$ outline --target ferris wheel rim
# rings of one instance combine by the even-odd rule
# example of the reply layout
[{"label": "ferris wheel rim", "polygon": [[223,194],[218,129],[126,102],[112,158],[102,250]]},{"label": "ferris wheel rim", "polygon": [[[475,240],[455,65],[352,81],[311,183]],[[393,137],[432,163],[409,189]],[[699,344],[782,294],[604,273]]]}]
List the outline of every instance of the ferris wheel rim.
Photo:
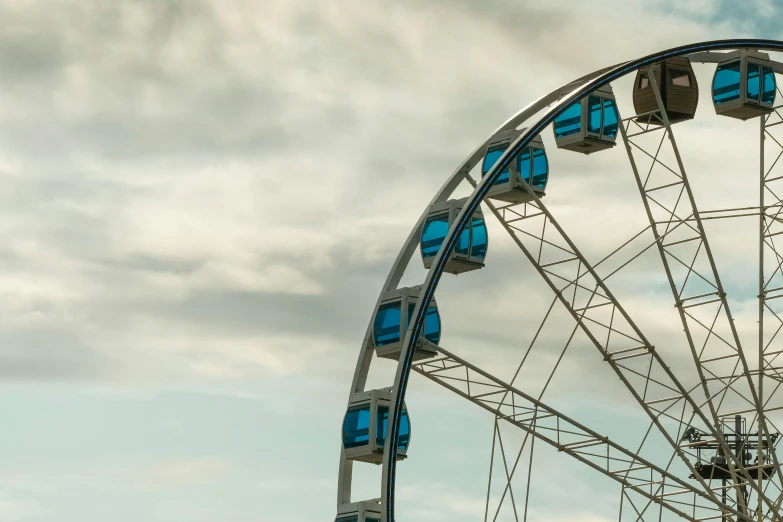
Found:
[{"label": "ferris wheel rim", "polygon": [[[486,197],[489,189],[509,162],[563,112],[569,105],[617,79],[665,59],[707,51],[750,49],[774,51],[783,51],[783,41],[752,39],[730,39],[705,42],[677,47],[656,53],[587,75],[582,83],[578,80],[560,88],[534,102],[504,123],[496,132],[517,126],[547,105],[554,104],[511,145],[479,182],[450,228],[421,286],[422,290],[405,334],[392,393],[393,400],[389,412],[390,417],[388,440],[395,441],[399,433],[400,415],[410,373],[415,342],[421,334],[424,321],[424,314],[439,282],[446,262],[456,246],[456,239],[470,216]],[[397,448],[395,444],[387,444],[384,450],[382,493],[383,511],[387,522],[393,522],[396,461]],[[418,245],[417,236],[426,215],[426,209],[413,229],[392,268],[376,305],[377,309],[385,291],[399,283],[400,264],[406,265]],[[437,193],[433,201],[447,197],[464,178],[470,168],[465,168],[484,148],[488,140],[484,141],[452,175]],[[363,387],[371,355],[367,353],[367,342],[372,334],[373,312],[354,376],[351,393],[359,387]],[[570,93],[560,96],[564,89],[574,84],[578,84]],[[341,454],[341,475],[345,462]]]}]

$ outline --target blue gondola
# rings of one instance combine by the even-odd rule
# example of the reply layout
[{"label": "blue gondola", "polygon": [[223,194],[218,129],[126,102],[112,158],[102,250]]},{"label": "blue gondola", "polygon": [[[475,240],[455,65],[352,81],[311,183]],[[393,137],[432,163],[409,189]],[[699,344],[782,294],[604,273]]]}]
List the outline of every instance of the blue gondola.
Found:
[{"label": "blue gondola", "polygon": [[[539,198],[544,196],[548,177],[549,168],[543,140],[537,135],[532,141],[501,174],[488,192],[488,197],[499,200],[515,203],[523,203],[534,199],[532,195],[523,186],[527,183],[533,191]],[[523,133],[525,129],[518,130],[514,129],[498,133],[491,138],[487,147],[482,165],[482,177],[486,175],[512,143]]]},{"label": "blue gondola", "polygon": [[[352,396],[344,420],[342,430],[343,447],[347,459],[377,464],[382,463],[388,420],[389,406],[392,399],[391,388],[356,393]],[[398,460],[404,459],[410,442],[410,424],[406,410],[403,405],[398,442]]]},{"label": "blue gondola", "polygon": [[619,117],[615,98],[611,87],[607,85],[598,89],[593,93],[567,107],[565,111],[556,118],[553,125],[556,144],[559,148],[588,154],[614,147],[618,131]]},{"label": "blue gondola", "polygon": [[344,504],[339,507],[337,516],[334,522],[380,522],[381,518],[381,505],[375,501],[365,501],[356,503]]},{"label": "blue gondola", "polygon": [[713,102],[717,114],[745,120],[771,112],[775,101],[776,91],[775,73],[771,62],[767,54],[750,50],[741,50],[730,54],[730,58],[718,64],[712,81],[712,94]]},{"label": "blue gondola", "polygon": [[[385,294],[375,317],[373,324],[372,340],[378,356],[398,360],[400,355],[401,346],[420,291],[420,285],[391,291]],[[441,329],[441,324],[436,302],[434,298],[430,302],[425,318],[424,330],[419,337],[414,356],[414,360],[419,360],[437,355],[437,345],[440,341]],[[403,316],[402,310],[406,312]]]},{"label": "blue gondola", "polygon": [[[469,224],[461,234],[455,248],[446,264],[444,271],[456,274],[483,268],[487,249],[487,229],[480,206],[473,214]],[[457,200],[451,200],[439,202],[431,206],[426,220],[422,229],[420,244],[423,263],[426,269],[430,268],[453,222],[466,202],[467,198]]]}]

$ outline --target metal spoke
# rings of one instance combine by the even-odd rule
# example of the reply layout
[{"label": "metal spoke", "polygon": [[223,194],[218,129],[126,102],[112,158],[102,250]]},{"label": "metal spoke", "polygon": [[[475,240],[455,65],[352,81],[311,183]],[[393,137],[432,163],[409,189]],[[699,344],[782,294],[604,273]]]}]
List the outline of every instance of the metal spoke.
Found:
[{"label": "metal spoke", "polygon": [[[716,429],[700,411],[697,405],[663,362],[660,356],[611,293],[603,281],[556,222],[541,200],[535,200],[535,206],[542,211],[546,222],[551,223],[550,228],[541,227],[541,234],[548,230],[554,239],[546,241],[570,260],[559,265],[565,273],[571,273],[568,277],[560,273],[555,276],[540,264],[541,257],[532,253],[541,249],[544,238],[530,232],[520,237],[517,233],[531,218],[519,219],[513,227],[504,222],[502,214],[488,201],[484,201],[528,259],[539,272],[594,345],[653,422],[669,445],[700,483],[705,491],[710,492],[710,488],[698,474],[691,461],[678,445],[671,433],[663,425],[663,419],[676,422],[676,418],[669,416],[665,413],[666,402],[661,405],[660,400],[670,395],[662,395],[663,389],[676,390],[674,399],[682,398],[692,406],[703,429],[717,438]],[[645,363],[654,367],[657,382],[666,382],[666,388],[650,385],[655,383],[648,378],[633,383],[633,373],[626,370],[627,365],[619,363],[631,359],[636,359],[635,364]],[[624,326],[609,328],[600,320],[592,316],[591,304],[606,304],[613,319],[616,312]],[[576,288],[583,288],[591,293],[590,301],[581,307],[576,305]],[[619,349],[610,350],[608,340],[617,341],[626,343]],[[538,243],[526,245],[524,238],[538,238]],[[594,303],[595,289],[600,289],[601,298]],[[600,341],[600,334],[606,334],[606,341]],[[475,186],[476,182],[469,176],[468,181]],[[573,287],[573,294],[565,293]],[[519,211],[518,215],[528,213]]]},{"label": "metal spoke", "polygon": [[[668,231],[673,222],[686,223],[678,215],[678,210],[694,218],[686,224],[695,234],[673,244],[657,240],[658,249],[699,377],[706,400],[705,402],[715,427],[716,440],[727,460],[732,483],[737,484],[743,479],[752,483],[751,474],[746,471],[744,459],[735,455],[722,436],[719,407],[730,390],[746,399],[745,395],[734,387],[741,381],[734,373],[739,372],[752,399],[751,404],[761,413],[762,406],[745,357],[729,306],[688,178],[652,68],[648,68],[646,72],[656,99],[661,122],[660,129],[662,135],[654,154],[647,152],[641,144],[633,142],[621,125],[621,133],[632,170],[654,235],[659,240],[659,219],[655,215],[657,206],[663,209],[668,221],[664,231]],[[654,190],[647,187],[651,179],[659,180],[660,172],[653,178],[655,166],[664,166],[664,174],[673,173],[677,179],[673,182],[656,181],[655,186],[679,190],[675,202],[669,206],[649,194]],[[662,149],[661,145],[667,137],[677,166],[675,171],[659,159]],[[643,181],[634,153],[641,149],[653,161]],[[709,286],[710,291],[691,290],[688,284],[693,274]],[[743,513],[749,513],[742,488],[735,486],[735,497]],[[692,325],[707,331],[701,347],[697,346]],[[759,418],[759,442],[763,435],[768,441],[770,436],[762,414]],[[676,265],[672,266],[671,259],[687,269],[681,281],[675,279]],[[730,330],[730,340],[714,332],[719,319],[722,327]],[[671,250],[675,245],[689,256],[691,261],[687,264]],[[735,370],[732,374],[724,377],[718,367],[733,363]],[[753,484],[759,499],[771,504],[764,496],[761,481]],[[699,311],[713,318],[709,324],[694,318]],[[771,451],[776,471],[780,475],[775,454]]]},{"label": "metal spoke", "polygon": [[[691,520],[695,519],[669,502],[669,496],[688,494],[701,498],[705,505],[724,511],[728,516],[737,520],[750,520],[735,509],[716,500],[713,490],[704,491],[646,460],[636,453],[626,449],[553,408],[458,357],[443,348],[438,348],[443,357],[436,362],[420,363],[411,366],[414,371],[437,383],[490,412],[499,420],[505,421],[620,483],[630,490],[682,517]],[[489,402],[481,391],[490,385],[493,389],[500,388],[504,389],[493,393],[506,393],[515,399],[500,405]],[[453,380],[444,379],[444,372],[435,372],[437,368],[451,367],[449,371],[455,376]],[[470,393],[463,377],[466,372],[472,385]],[[678,489],[669,490],[667,484],[671,484]],[[506,468],[509,483],[512,475]]]}]

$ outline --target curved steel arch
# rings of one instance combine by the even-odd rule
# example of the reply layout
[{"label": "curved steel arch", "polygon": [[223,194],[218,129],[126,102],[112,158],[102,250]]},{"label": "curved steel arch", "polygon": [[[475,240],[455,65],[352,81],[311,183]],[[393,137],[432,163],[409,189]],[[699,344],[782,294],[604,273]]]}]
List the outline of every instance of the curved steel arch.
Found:
[{"label": "curved steel arch", "polygon": [[[556,101],[555,105],[524,132],[504,153],[477,185],[451,227],[422,285],[423,292],[414,309],[412,320],[407,329],[395,377],[389,424],[383,462],[382,500],[386,522],[394,522],[394,503],[397,447],[400,425],[400,416],[410,374],[414,349],[424,323],[424,317],[447,261],[456,246],[456,241],[472,215],[500,174],[522,150],[571,104],[610,82],[644,67],[668,58],[706,51],[748,49],[783,51],[783,41],[752,39],[707,41],[706,42],[678,47],[649,55],[587,76],[588,80],[557,101],[560,89],[539,100],[501,126],[501,130],[518,125],[519,120],[528,117],[545,106]],[[426,209],[397,259],[387,280],[384,290],[397,283],[401,274],[400,266],[411,256],[416,246],[415,237],[421,226],[426,215]],[[484,148],[482,143],[443,186],[434,201],[442,199],[458,185],[470,169],[466,167],[477,162]],[[369,365],[368,342],[372,325],[372,319],[359,360],[352,387],[352,393],[359,387],[363,387]],[[345,478],[342,473],[351,473],[344,464],[341,468],[341,485]],[[540,203],[539,198],[524,184],[536,203]]]},{"label": "curved steel arch", "polygon": [[[433,204],[446,200],[466,178],[468,174],[482,159],[489,140],[497,133],[516,128],[537,113],[558,100],[565,89],[572,85],[579,85],[617,66],[611,66],[587,75],[551,92],[530,103],[501,125],[465,158],[438,191],[424,210],[406,240],[391,268],[371,315],[353,377],[349,399],[353,393],[363,391],[372,358],[372,345],[371,341],[373,321],[385,292],[396,289],[413,254],[418,247],[421,230],[430,208]],[[338,485],[338,505],[350,502],[350,486],[353,462],[345,459],[341,451]]]}]

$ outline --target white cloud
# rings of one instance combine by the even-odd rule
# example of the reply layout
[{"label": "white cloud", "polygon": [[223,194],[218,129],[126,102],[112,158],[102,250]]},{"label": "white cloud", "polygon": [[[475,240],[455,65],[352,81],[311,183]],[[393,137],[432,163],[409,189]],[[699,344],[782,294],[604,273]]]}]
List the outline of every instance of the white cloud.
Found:
[{"label": "white cloud", "polygon": [[47,515],[48,511],[38,502],[31,498],[7,493],[8,492],[0,492],[0,519],[9,522],[21,522],[27,520],[33,520],[36,518]]},{"label": "white cloud", "polygon": [[202,458],[198,459],[173,460],[159,463],[149,470],[146,476],[146,481],[152,486],[187,486],[217,479],[231,472],[233,468],[232,464],[222,459],[214,458]]}]

